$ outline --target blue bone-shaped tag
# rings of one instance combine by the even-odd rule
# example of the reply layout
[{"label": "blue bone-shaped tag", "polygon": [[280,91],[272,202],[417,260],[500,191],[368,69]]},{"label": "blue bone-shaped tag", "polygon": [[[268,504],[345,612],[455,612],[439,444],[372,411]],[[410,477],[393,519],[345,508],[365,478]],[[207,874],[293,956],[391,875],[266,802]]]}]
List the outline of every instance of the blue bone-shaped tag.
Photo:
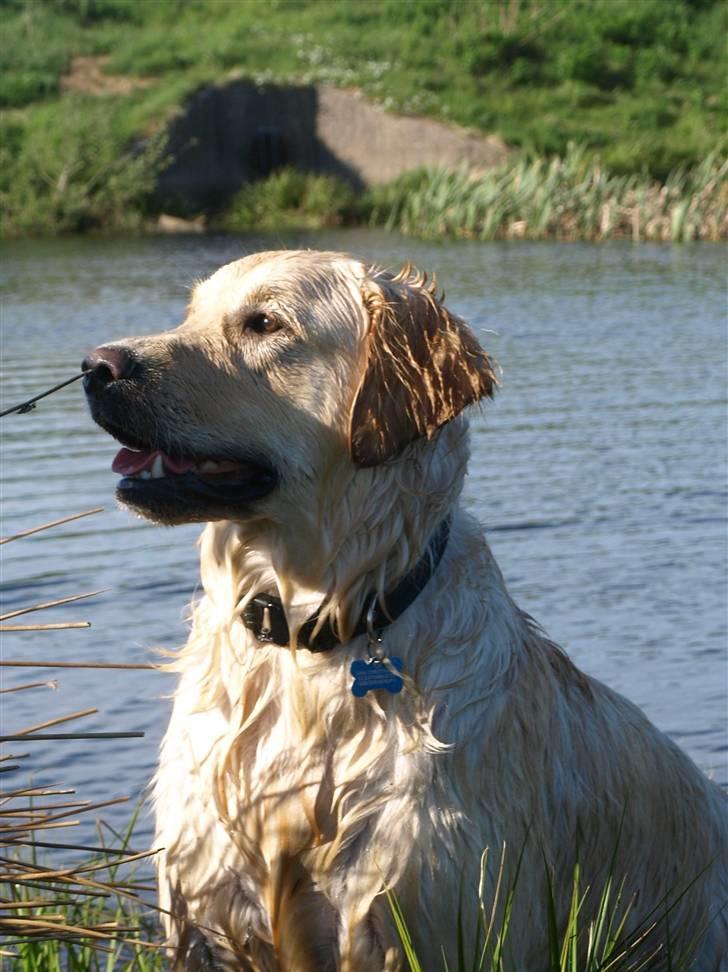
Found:
[{"label": "blue bone-shaped tag", "polygon": [[402,672],[402,660],[396,657],[392,657],[387,660],[394,672],[382,661],[377,659],[358,659],[353,661],[350,668],[350,672],[354,679],[351,690],[356,697],[364,697],[369,690],[385,689],[393,694],[400,692],[403,686],[403,679],[397,672]]}]

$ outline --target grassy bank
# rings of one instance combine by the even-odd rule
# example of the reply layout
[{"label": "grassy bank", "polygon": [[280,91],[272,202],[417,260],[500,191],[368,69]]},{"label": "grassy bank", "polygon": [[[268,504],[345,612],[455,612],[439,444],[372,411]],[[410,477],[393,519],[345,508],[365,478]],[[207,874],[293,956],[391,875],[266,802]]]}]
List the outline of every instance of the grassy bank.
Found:
[{"label": "grassy bank", "polygon": [[[145,229],[160,208],[153,191],[157,172],[164,163],[164,127],[190,94],[205,85],[243,76],[259,83],[323,83],[358,88],[389,109],[447,120],[498,135],[520,152],[511,170],[478,181],[467,173],[415,174],[359,200],[332,182],[308,180],[303,188],[284,175],[242,192],[227,213],[213,216],[228,227],[278,228],[373,221],[422,235],[608,237],[616,234],[651,239],[715,238],[715,192],[707,217],[698,174],[706,158],[728,148],[725,132],[728,113],[722,43],[728,21],[728,6],[720,0],[373,0],[333,3],[321,0],[163,0],[4,0],[0,82],[0,234],[7,236]],[[567,216],[580,200],[587,211]],[[580,145],[578,166],[569,145]]]},{"label": "grassy bank", "polygon": [[[514,160],[497,169],[485,171],[421,169],[404,175],[392,182],[359,195],[334,177],[281,169],[262,181],[243,186],[223,211],[200,214],[201,223],[211,229],[234,232],[315,229],[339,226],[379,226],[421,238],[606,240],[622,238],[663,242],[720,241],[728,238],[728,159],[714,153],[696,167],[676,170],[663,183],[644,177],[613,174],[583,148],[570,147],[564,157]],[[109,120],[98,114],[99,129],[74,130],[72,120],[55,131],[54,152],[47,151],[46,136],[26,141],[22,150],[25,164],[10,193],[1,198],[0,234],[6,236],[43,235],[91,230],[157,232],[153,196],[154,172],[163,155],[163,143],[151,141],[141,151],[118,146],[118,152],[101,150],[97,141]]]},{"label": "grassy bank", "polygon": [[380,226],[423,238],[604,240],[618,238],[667,242],[728,239],[728,160],[713,155],[692,169],[676,171],[663,184],[639,177],[614,175],[584,150],[571,147],[564,158],[520,160],[483,173],[421,169],[358,197],[331,177],[307,176],[286,169],[261,182],[245,187],[213,224],[225,229],[242,231],[360,224]]},{"label": "grassy bank", "polygon": [[469,172],[425,171],[409,175],[371,195],[371,222],[408,234],[428,238],[601,240],[619,238],[668,242],[688,242],[700,239],[714,241],[728,238],[728,161],[714,154],[693,169],[675,171],[663,184],[635,176],[615,175],[580,149],[573,148],[562,158],[521,161],[478,175]]},{"label": "grassy bank", "polygon": [[[677,165],[698,163],[724,136],[727,107],[723,46],[728,10],[722,0],[408,0],[374,0],[334,3],[320,0],[155,0],[4,0],[4,42],[0,56],[0,108],[30,114],[42,105],[59,107],[66,97],[63,78],[76,56],[106,57],[102,70],[111,78],[106,91],[117,92],[124,108],[115,124],[138,132],[165,117],[198,87],[235,75],[267,82],[325,83],[358,88],[390,109],[431,116],[499,135],[508,143],[539,155],[564,154],[571,140],[600,153],[607,167],[618,173],[647,171],[662,181]],[[86,90],[100,87],[87,77]]]}]

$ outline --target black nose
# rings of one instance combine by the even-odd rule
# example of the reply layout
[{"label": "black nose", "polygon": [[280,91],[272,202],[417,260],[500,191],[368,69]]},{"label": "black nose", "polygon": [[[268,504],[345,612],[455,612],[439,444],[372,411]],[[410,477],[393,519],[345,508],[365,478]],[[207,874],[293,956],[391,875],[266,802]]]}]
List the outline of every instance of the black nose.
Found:
[{"label": "black nose", "polygon": [[82,369],[86,374],[83,380],[86,391],[91,392],[100,390],[112,382],[118,380],[132,377],[137,362],[130,350],[120,346],[100,346],[88,354],[82,363]]}]

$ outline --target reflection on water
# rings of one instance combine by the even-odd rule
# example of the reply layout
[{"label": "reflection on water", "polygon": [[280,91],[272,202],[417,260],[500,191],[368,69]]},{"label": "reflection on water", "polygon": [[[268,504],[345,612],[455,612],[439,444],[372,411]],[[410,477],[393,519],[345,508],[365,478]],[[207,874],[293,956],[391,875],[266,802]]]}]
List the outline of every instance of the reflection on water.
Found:
[{"label": "reflection on water", "polygon": [[[345,249],[393,267],[409,259],[437,272],[451,307],[471,322],[504,371],[498,399],[473,417],[473,455],[465,500],[483,521],[514,596],[585,669],[631,698],[722,783],[728,781],[726,726],[726,346],[723,248],[553,244],[427,244],[357,230],[284,240],[286,244]],[[4,636],[4,658],[145,662],[155,647],[173,648],[185,639],[184,610],[197,589],[196,527],[156,529],[113,507],[112,441],[90,423],[80,386],[71,386],[26,415],[3,419],[0,465],[4,534],[98,505],[107,512],[1,548],[4,610],[88,590],[109,589],[94,601],[54,609],[52,620],[91,619],[92,629]],[[225,237],[118,241],[89,240],[15,244],[2,249],[2,400],[3,408],[73,373],[87,349],[105,340],[172,327],[182,318],[189,285],[221,264],[253,250],[281,246],[280,239]],[[38,713],[38,692],[4,696],[3,731],[92,705],[101,710],[83,726],[96,731],[143,729],[145,741],[57,743],[37,762],[48,780],[75,784],[88,799],[140,793],[153,771],[158,742],[166,722],[173,677],[150,672],[42,671],[59,681]],[[4,688],[30,680],[26,669],[0,669]],[[110,808],[108,818],[122,822],[128,811]]]}]

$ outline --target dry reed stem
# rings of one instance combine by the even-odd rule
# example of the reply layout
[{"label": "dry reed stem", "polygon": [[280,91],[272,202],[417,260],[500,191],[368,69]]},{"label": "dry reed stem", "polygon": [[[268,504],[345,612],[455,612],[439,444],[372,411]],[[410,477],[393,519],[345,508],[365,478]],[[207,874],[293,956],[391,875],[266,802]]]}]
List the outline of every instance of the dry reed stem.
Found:
[{"label": "dry reed stem", "polygon": [[[135,851],[126,846],[97,846],[89,842],[53,840],[52,832],[77,826],[88,814],[128,801],[127,796],[94,802],[74,798],[74,788],[40,784],[24,786],[13,786],[0,793],[0,845],[6,856],[0,856],[0,880],[11,886],[10,900],[0,900],[0,931],[5,947],[0,954],[16,957],[17,953],[6,947],[51,940],[82,945],[106,953],[118,952],[119,945],[158,949],[163,947],[159,942],[149,941],[136,921],[157,908],[140,896],[155,889],[148,883],[136,882],[123,870],[153,857],[158,851]],[[131,739],[144,737],[141,731],[48,732],[44,730],[97,714],[97,708],[86,708],[27,726],[0,736],[0,742],[19,741],[47,745],[50,741]],[[156,665],[77,661],[20,659],[0,661],[1,668],[42,668],[140,671],[158,670]],[[0,616],[2,622],[36,611],[45,610],[95,596],[100,590],[59,598],[9,611]],[[30,632],[90,627],[89,621],[44,624],[0,624],[0,632]],[[1,538],[0,544],[27,537],[102,511],[99,507]],[[36,863],[36,854],[41,848],[53,853],[83,851],[82,860],[55,868],[52,859]],[[0,774],[34,768],[23,764],[30,752],[0,755]],[[58,687],[56,681],[36,681],[1,689],[2,694]],[[98,920],[123,908],[121,920]],[[86,921],[80,923],[76,906],[82,902]],[[135,908],[133,918],[126,912],[127,902]],[[125,840],[110,828],[120,843]]]},{"label": "dry reed stem", "polygon": [[68,715],[57,717],[16,732],[16,736],[21,736],[37,732],[39,730],[81,718],[98,712],[97,708],[89,708]]},{"label": "dry reed stem", "polygon": [[31,735],[22,735],[18,734],[0,735],[0,742],[15,741],[29,741],[33,742],[40,741],[63,740],[78,740],[136,738],[142,738],[146,734],[142,731],[132,731],[130,732],[99,732],[77,733],[38,733]]},{"label": "dry reed stem", "polygon": [[27,530],[19,532],[15,534],[0,538],[0,545],[16,540],[24,538],[35,534],[85,517],[103,512],[104,507],[97,507],[86,511],[61,518]]},{"label": "dry reed stem", "polygon": [[82,621],[78,622],[52,623],[46,624],[24,625],[0,625],[0,632],[40,631],[49,630],[60,630],[76,628],[87,628],[91,627],[91,623],[87,621]]},{"label": "dry reed stem", "polygon": [[14,610],[0,616],[0,623],[21,615],[54,607],[66,604],[96,596],[102,593],[106,593],[109,589],[102,589],[100,590],[68,596],[51,601]]},{"label": "dry reed stem", "polygon": [[43,667],[77,669],[109,669],[132,670],[148,670],[157,669],[156,665],[150,663],[146,664],[136,664],[89,662],[38,661],[16,660],[1,660],[0,667]]},{"label": "dry reed stem", "polygon": [[57,688],[57,682],[53,680],[46,682],[41,682],[27,683],[22,685],[9,688],[0,689],[0,695],[22,691],[25,691],[36,688],[45,687],[55,689]]}]

